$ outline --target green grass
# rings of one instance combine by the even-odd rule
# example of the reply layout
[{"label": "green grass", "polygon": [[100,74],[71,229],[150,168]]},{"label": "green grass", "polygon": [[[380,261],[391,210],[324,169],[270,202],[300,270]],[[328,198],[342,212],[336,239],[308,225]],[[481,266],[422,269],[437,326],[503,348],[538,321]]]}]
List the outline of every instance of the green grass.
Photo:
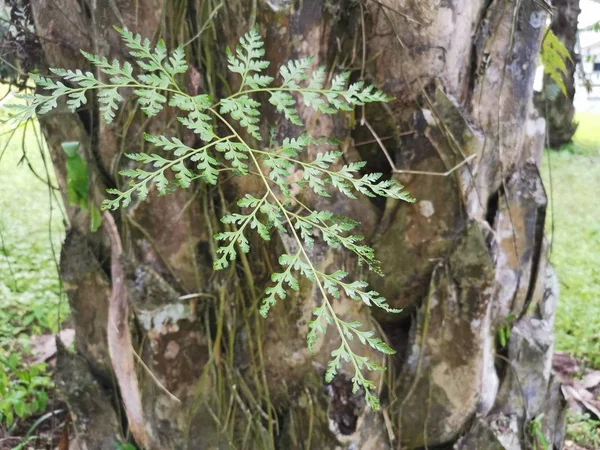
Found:
[{"label": "green grass", "polygon": [[591,418],[590,414],[586,413],[585,414],[569,412],[567,419],[567,438],[577,444],[587,449],[600,449],[600,421]]},{"label": "green grass", "polygon": [[578,113],[575,120],[579,123],[573,146],[577,150],[575,151],[581,154],[586,154],[592,156],[598,156],[600,152],[600,114],[588,113]]},{"label": "green grass", "polygon": [[[583,361],[588,367],[600,369],[600,206],[597,201],[600,190],[600,115],[588,113],[577,114],[579,126],[573,142],[559,151],[546,151],[542,171],[547,191],[550,196],[549,216],[546,224],[548,236],[552,239],[551,261],[557,272],[561,289],[555,325],[556,341],[556,350],[566,352]],[[570,414],[567,427],[567,437],[581,448],[600,449],[600,421],[593,419],[588,415],[576,415]]]},{"label": "green grass", "polygon": [[552,241],[551,260],[557,272],[561,289],[556,321],[556,349],[570,353],[592,367],[600,368],[600,207],[598,198],[600,193],[600,115],[578,114],[580,125],[573,143],[559,151],[547,151],[543,162],[542,173],[547,191],[551,199],[547,223],[547,232]]},{"label": "green grass", "polygon": [[[12,313],[9,322],[29,333],[57,330],[59,317],[58,307],[62,298],[56,263],[64,235],[61,210],[57,206],[55,199],[50,197],[48,186],[34,175],[24,158],[23,146],[32,169],[42,178],[47,178],[42,152],[50,165],[46,150],[39,147],[31,124],[23,141],[23,127],[16,131],[9,143],[10,134],[0,128],[0,151],[5,148],[0,164],[0,230],[2,238],[0,245],[0,305],[5,317],[8,308]],[[17,329],[10,327],[9,331],[14,338]],[[8,332],[4,326],[0,326],[0,334]],[[56,186],[52,172],[51,183]],[[63,318],[66,312],[63,305]]]},{"label": "green grass", "polygon": [[[28,417],[44,411],[48,397],[46,391],[53,386],[44,364],[30,364],[28,358],[31,335],[57,331],[61,322],[68,314],[68,304],[61,290],[56,263],[64,233],[61,213],[54,198],[50,199],[48,186],[34,175],[32,168],[43,180],[48,178],[43,158],[51,168],[47,150],[39,144],[31,123],[25,133],[25,126],[15,130],[0,126],[0,399],[0,435],[4,427],[8,433],[18,430]],[[50,182],[56,186],[55,178],[50,175]]]}]

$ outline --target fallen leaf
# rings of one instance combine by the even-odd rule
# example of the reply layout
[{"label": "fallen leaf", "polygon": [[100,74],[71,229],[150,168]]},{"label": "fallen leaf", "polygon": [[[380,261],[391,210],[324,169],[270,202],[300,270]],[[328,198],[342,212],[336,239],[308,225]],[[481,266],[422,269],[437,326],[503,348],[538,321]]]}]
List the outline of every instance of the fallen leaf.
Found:
[{"label": "fallen leaf", "polygon": [[586,409],[600,419],[600,402],[596,401],[592,393],[584,389],[578,389],[574,386],[562,385],[561,389],[567,401],[572,400],[576,401]]},{"label": "fallen leaf", "polygon": [[[33,336],[32,339],[32,352],[33,358],[32,362],[39,363],[45,362],[52,358],[56,353],[56,337],[52,334],[43,334],[45,335]],[[74,341],[75,333],[74,329],[63,329],[59,334],[61,340],[68,348]]]},{"label": "fallen leaf", "polygon": [[592,371],[584,376],[582,380],[578,381],[577,384],[585,389],[591,390],[600,385],[600,371]]}]

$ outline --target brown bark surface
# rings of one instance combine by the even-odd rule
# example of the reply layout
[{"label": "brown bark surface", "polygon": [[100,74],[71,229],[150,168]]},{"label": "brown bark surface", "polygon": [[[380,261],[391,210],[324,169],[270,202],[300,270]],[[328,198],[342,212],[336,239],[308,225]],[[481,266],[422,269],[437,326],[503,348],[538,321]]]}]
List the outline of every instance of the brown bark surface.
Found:
[{"label": "brown bark surface", "polygon": [[[130,344],[147,366],[135,365],[142,410],[137,416],[149,447],[169,449],[241,448],[252,449],[416,448],[446,444],[466,449],[517,449],[531,446],[528,423],[544,413],[546,438],[560,446],[562,404],[549,373],[547,361],[552,349],[553,313],[557,295],[543,235],[546,197],[537,166],[543,145],[532,109],[533,80],[546,12],[542,2],[497,0],[405,0],[323,1],[254,0],[120,1],[30,0],[43,53],[42,73],[51,67],[91,70],[76,48],[120,60],[129,58],[111,25],[124,25],[150,39],[164,38],[170,48],[185,42],[191,68],[185,81],[189,90],[222,97],[240,81],[226,72],[223,52],[256,23],[265,41],[271,76],[289,59],[315,55],[315,65],[352,70],[354,79],[364,78],[397,100],[329,118],[301,107],[300,114],[312,135],[337,136],[348,160],[365,159],[369,171],[381,171],[405,185],[417,203],[300,195],[304,203],[361,220],[361,231],[375,247],[386,277],[368,279],[393,307],[405,308],[400,315],[376,313],[344,297],[333,305],[340,317],[373,325],[397,351],[384,374],[374,373],[373,380],[381,387],[382,411],[368,411],[360,394],[351,395],[351,372],[345,370],[328,386],[322,378],[331,351],[338,346],[334,332],[319,341],[315,357],[306,348],[307,323],[321,299],[309,283],[275,307],[265,322],[256,309],[278,255],[292,244],[282,236],[267,243],[253,242],[253,252],[222,273],[212,273],[213,235],[222,226],[217,220],[237,197],[258,188],[248,177],[224,179],[217,189],[199,183],[161,198],[153,188],[146,202],[136,202],[115,214],[123,254],[112,261],[107,221],[97,233],[90,232],[88,212],[67,206],[70,226],[61,256],[61,269],[75,322],[77,355],[61,354],[61,365],[79,370],[59,370],[60,386],[73,411],[81,411],[73,418],[83,448],[105,448],[107,434],[121,441],[128,433],[107,409],[120,402],[109,351],[110,301],[114,273],[122,273],[129,309]],[[192,146],[197,138],[178,127],[171,109],[148,121],[133,101],[126,99],[114,124],[102,124],[93,98],[87,109],[73,115],[62,108],[39,118],[49,145],[61,190],[65,193],[65,162],[60,142],[78,140],[90,169],[90,192],[99,206],[106,188],[124,186],[118,171],[129,164],[122,154],[144,150],[142,131],[176,135]],[[316,246],[312,254],[319,269],[340,268],[358,274],[361,270],[344,252]],[[287,123],[264,101],[263,132],[276,125],[278,137],[295,136],[303,130]],[[81,382],[107,394],[99,408],[82,407]],[[496,335],[508,323],[514,330],[507,348],[501,348]]]}]

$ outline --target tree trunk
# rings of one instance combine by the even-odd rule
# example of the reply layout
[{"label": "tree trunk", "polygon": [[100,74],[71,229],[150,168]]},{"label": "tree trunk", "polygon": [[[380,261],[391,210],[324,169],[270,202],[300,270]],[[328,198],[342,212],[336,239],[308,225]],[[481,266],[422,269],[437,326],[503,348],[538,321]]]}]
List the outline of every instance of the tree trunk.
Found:
[{"label": "tree trunk", "polygon": [[548,131],[548,143],[551,148],[557,149],[566,144],[570,143],[577,129],[577,124],[574,119],[575,113],[574,101],[575,93],[575,74],[577,65],[579,61],[579,56],[576,52],[576,47],[578,32],[578,18],[581,11],[578,0],[553,0],[554,10],[550,28],[571,55],[572,61],[566,61],[567,70],[563,77],[566,93],[563,94],[561,87],[548,75],[544,75],[544,87],[542,92],[536,96],[536,104],[546,119]]},{"label": "tree trunk", "polygon": [[[220,229],[219,214],[236,208],[232,200],[257,188],[247,177],[222,180],[216,189],[199,183],[162,197],[153,188],[146,202],[136,202],[114,215],[123,249],[120,257],[111,251],[110,221],[105,219],[99,232],[91,233],[89,212],[68,205],[70,226],[61,254],[61,269],[76,329],[76,355],[61,350],[58,366],[59,386],[68,400],[81,448],[108,449],[128,435],[121,404],[129,395],[114,372],[107,337],[113,325],[127,334],[144,365],[135,362],[140,394],[140,423],[128,423],[140,446],[159,449],[245,448],[250,449],[418,448],[445,445],[463,449],[511,449],[532,447],[543,436],[560,449],[564,421],[560,391],[549,370],[557,284],[548,265],[544,228],[546,196],[538,170],[543,145],[544,123],[533,116],[533,79],[546,16],[544,2],[496,0],[369,0],[359,1],[285,0],[171,1],[156,0],[79,2],[75,0],[30,0],[37,34],[43,50],[42,73],[51,67],[92,70],[77,49],[123,60],[129,57],[112,26],[125,26],[150,38],[163,37],[171,49],[184,42],[191,67],[185,82],[190,93],[208,92],[218,99],[240,82],[226,74],[223,50],[256,24],[266,42],[271,76],[288,59],[315,55],[315,64],[352,70],[354,79],[366,78],[396,101],[331,118],[301,107],[300,114],[312,135],[337,136],[348,160],[365,159],[369,171],[381,171],[405,185],[417,203],[304,195],[305,203],[360,220],[381,261],[386,278],[370,277],[369,282],[402,314],[372,313],[345,298],[333,305],[343,319],[371,322],[398,353],[387,362],[388,371],[372,378],[380,388],[382,409],[376,413],[366,408],[362,394],[351,394],[350,367],[328,385],[323,380],[324,369],[338,338],[332,335],[318,343],[315,357],[306,350],[307,322],[321,299],[309,284],[275,306],[265,322],[256,308],[280,249],[290,245],[283,236],[269,243],[255,242],[252,253],[224,272],[213,273],[214,245],[211,236]],[[176,134],[192,146],[196,137],[179,128],[169,109],[150,121],[126,99],[114,124],[102,124],[94,101],[76,115],[60,110],[38,117],[49,145],[62,192],[66,193],[66,167],[60,142],[78,140],[90,169],[90,195],[99,206],[107,188],[124,186],[117,172],[128,164],[122,154],[143,150],[142,130]],[[341,250],[314,248],[319,266],[361,271]],[[298,135],[303,130],[287,124],[263,101],[264,132],[275,125],[279,137]],[[108,322],[115,289],[125,292],[130,311],[130,324]]]}]

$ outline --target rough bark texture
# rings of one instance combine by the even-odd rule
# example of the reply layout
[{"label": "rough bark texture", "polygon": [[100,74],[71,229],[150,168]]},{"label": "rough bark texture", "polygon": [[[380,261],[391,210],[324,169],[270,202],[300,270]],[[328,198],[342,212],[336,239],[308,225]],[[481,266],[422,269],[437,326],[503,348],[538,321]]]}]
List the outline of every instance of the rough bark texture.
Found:
[{"label": "rough bark texture", "polygon": [[[366,410],[362,396],[351,394],[350,372],[343,372],[330,386],[323,383],[323,370],[337,339],[333,333],[320,341],[316,357],[306,350],[307,322],[320,297],[308,283],[273,309],[268,320],[259,318],[256,305],[279,250],[294,245],[282,237],[240,259],[238,266],[216,276],[210,267],[214,248],[210,236],[219,229],[218,216],[240,192],[253,192],[258,186],[242,177],[223,182],[221,190],[200,185],[160,198],[153,189],[147,201],[135,203],[115,216],[124,250],[120,262],[130,305],[131,342],[149,370],[138,367],[144,425],[155,447],[167,449],[241,448],[378,449],[444,445],[464,449],[507,449],[532,447],[532,423],[543,414],[543,434],[560,449],[563,404],[549,371],[556,290],[551,268],[547,267],[543,229],[547,199],[537,167],[543,147],[543,121],[532,112],[533,80],[546,13],[539,2],[498,0],[384,0],[346,1],[228,0],[213,17],[217,2],[206,0],[176,2],[157,0],[79,2],[75,0],[30,0],[45,59],[43,66],[90,69],[74,50],[80,48],[111,58],[128,58],[111,26],[119,23],[150,38],[164,37],[171,48],[197,35],[209,19],[214,23],[186,48],[193,68],[185,80],[189,90],[225,94],[227,81],[234,90],[239,80],[225,74],[223,52],[256,22],[266,42],[272,76],[286,59],[314,55],[318,65],[341,65],[377,85],[396,100],[389,104],[334,117],[317,116],[306,108],[299,112],[313,135],[332,135],[341,140],[347,159],[366,159],[369,170],[383,171],[405,185],[418,203],[316,198],[303,192],[303,202],[358,219],[381,259],[387,277],[368,280],[403,314],[370,316],[370,310],[342,297],[333,307],[346,320],[379,323],[381,332],[398,351],[385,375],[375,374],[373,380],[381,385],[382,412]],[[111,287],[110,241],[105,224],[98,233],[90,233],[88,213],[68,206],[70,225],[60,263],[75,323],[77,355],[61,356],[60,385],[72,410],[80,442],[89,449],[101,448],[108,435],[115,440],[127,435],[106,396],[94,409],[84,405],[103,388],[118,403],[108,348],[107,333]],[[171,110],[150,121],[128,100],[114,125],[101,124],[92,98],[90,108],[74,115],[62,110],[40,117],[63,193],[65,186],[65,163],[60,141],[79,140],[90,167],[93,200],[99,205],[106,187],[123,186],[116,172],[127,165],[122,153],[143,150],[142,130],[178,135],[194,146],[195,138],[177,127]],[[319,246],[312,251],[318,266],[359,271],[351,257]],[[386,158],[366,126],[363,117],[381,138],[398,171],[446,172],[469,157],[470,161],[447,177],[392,171]],[[275,125],[281,138],[303,131],[284,122],[264,101],[265,130]],[[497,336],[501,328],[512,328],[508,348],[500,348]],[[149,375],[149,371],[181,403],[177,402]],[[85,396],[78,395],[83,386],[91,386]]]},{"label": "rough bark texture", "polygon": [[547,120],[548,134],[548,142],[551,148],[558,149],[563,145],[571,142],[577,128],[577,124],[574,120],[575,110],[574,104],[575,88],[575,77],[576,67],[579,62],[579,56],[576,52],[576,48],[578,32],[578,18],[581,11],[578,0],[552,0],[554,10],[550,28],[570,53],[573,61],[566,61],[567,71],[564,75],[564,83],[566,90],[566,95],[562,92],[560,87],[548,75],[544,75],[544,84],[543,91],[536,95],[538,107]]}]

